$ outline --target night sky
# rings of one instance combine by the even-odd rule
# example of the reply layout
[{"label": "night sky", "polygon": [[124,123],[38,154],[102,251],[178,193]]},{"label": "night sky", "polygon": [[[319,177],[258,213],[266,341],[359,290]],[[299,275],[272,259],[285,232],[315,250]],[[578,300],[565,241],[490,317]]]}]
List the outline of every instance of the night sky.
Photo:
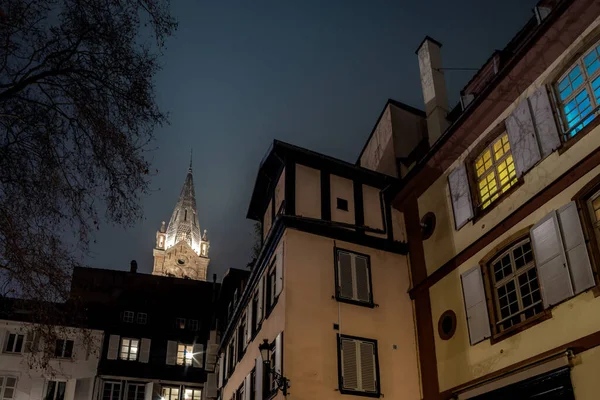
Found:
[{"label": "night sky", "polygon": [[[502,49],[532,15],[532,8],[538,0],[506,0],[501,2],[432,0],[426,1],[327,0],[227,1],[173,0],[172,9],[180,28],[169,41],[161,61],[163,69],[156,77],[157,99],[161,107],[169,112],[171,125],[157,130],[151,159],[153,168],[159,171],[152,181],[152,194],[143,200],[145,217],[134,226],[126,229],[103,224],[87,263],[95,268],[128,269],[130,260],[137,259],[140,272],[151,273],[155,234],[162,220],[169,221],[187,172],[190,148],[194,151],[193,168],[200,227],[207,230],[211,242],[209,280],[217,272],[219,281],[228,267],[245,268],[250,257],[252,222],[245,217],[259,162],[275,138],[351,162],[355,161],[387,99],[392,98],[423,110],[416,49],[426,34],[441,42],[444,67],[479,68],[496,49]],[[460,90],[472,75],[474,71],[447,71],[445,75],[451,106],[458,102]]]}]

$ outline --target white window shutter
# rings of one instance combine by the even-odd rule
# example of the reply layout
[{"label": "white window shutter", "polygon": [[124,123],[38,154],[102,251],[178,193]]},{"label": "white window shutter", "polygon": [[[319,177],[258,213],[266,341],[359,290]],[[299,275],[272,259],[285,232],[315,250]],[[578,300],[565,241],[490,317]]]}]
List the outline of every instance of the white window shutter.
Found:
[{"label": "white window shutter", "polygon": [[519,177],[526,172],[538,162],[541,157],[528,101],[526,100],[520,102],[515,109],[507,118],[505,121],[506,128],[510,144],[516,171],[517,177]]},{"label": "white window shutter", "polygon": [[107,359],[112,360],[116,360],[117,358],[119,348],[120,340],[120,336],[118,335],[110,335],[109,340],[109,342],[107,352]]},{"label": "white window shutter", "polygon": [[263,390],[264,377],[263,372],[263,362],[260,355],[256,358],[255,365],[255,400],[263,400],[264,395]]},{"label": "white window shutter", "polygon": [[168,341],[167,345],[166,360],[166,364],[169,365],[174,365],[176,364],[177,356],[177,351],[178,343],[175,341]]},{"label": "white window shutter", "polygon": [[215,367],[216,361],[217,363],[218,344],[208,344],[207,348],[206,357],[206,368],[204,368],[208,371],[213,371]]},{"label": "white window shutter", "polygon": [[145,400],[152,400],[154,399],[153,394],[153,390],[154,390],[153,386],[153,382],[150,382],[145,384],[144,399]]},{"label": "white window shutter", "polygon": [[356,297],[357,300],[365,302],[370,302],[371,300],[369,277],[368,261],[366,257],[354,255],[356,256],[353,256],[355,269]]},{"label": "white window shutter", "polygon": [[340,348],[342,367],[341,365],[342,377],[342,388],[349,390],[359,390],[359,382],[358,359],[357,344],[355,340],[353,340],[342,338],[340,341],[341,350]]},{"label": "white window shutter", "polygon": [[194,343],[193,348],[193,367],[200,368],[202,368],[204,364],[204,345],[199,343]]},{"label": "white window shutter", "polygon": [[275,341],[275,349],[276,353],[274,370],[278,373],[278,374],[283,375],[282,369],[283,353],[283,333],[279,333],[276,338]]},{"label": "white window shutter", "polygon": [[229,354],[230,352],[230,346],[228,343],[227,345],[224,352],[225,357],[224,360],[224,374],[228,374],[228,371],[230,371],[230,365],[229,367],[230,358],[234,358]]},{"label": "white window shutter", "polygon": [[473,208],[468,179],[465,165],[463,163],[448,175],[448,182],[454,215],[456,231],[458,230],[473,218]]},{"label": "white window shutter", "polygon": [[371,342],[367,342],[359,341],[358,343],[360,354],[360,376],[361,390],[365,392],[370,392],[374,393],[377,392],[376,360],[375,348],[375,344]]},{"label": "white window shutter", "polygon": [[252,299],[250,299],[249,304],[246,311],[246,337],[245,342],[247,346],[250,342],[252,337],[252,334],[254,327],[252,327],[252,315],[253,310],[252,303],[253,303]]},{"label": "white window shutter", "polygon": [[276,277],[275,292],[275,296],[279,296],[282,290],[283,286],[283,282],[284,276],[283,277],[284,269],[284,243],[281,244],[277,252],[276,259]]},{"label": "white window shutter", "polygon": [[570,202],[557,211],[560,226],[563,239],[563,243],[568,266],[570,270],[570,275],[573,286],[574,295],[580,293],[594,286],[595,282],[583,232],[576,203]]},{"label": "white window shutter", "polygon": [[354,299],[353,282],[352,259],[350,254],[343,251],[338,251],[338,293],[340,297],[348,299]]},{"label": "white window shutter", "polygon": [[223,384],[225,369],[225,353],[222,353],[219,358],[219,365],[218,384],[218,388],[222,388]]},{"label": "white window shutter", "polygon": [[[31,381],[31,386],[29,395],[29,399],[32,400],[40,400],[42,399],[44,384],[44,378],[32,378]],[[89,397],[85,398],[88,399]]]},{"label": "white window shutter", "polygon": [[482,276],[481,268],[477,266],[461,274],[461,279],[468,327],[471,346],[478,343],[491,336],[488,312],[485,293]]},{"label": "white window shutter", "polygon": [[147,363],[149,362],[149,358],[151,345],[151,339],[147,338],[142,338],[141,341],[140,353],[139,357],[139,361],[143,363]]},{"label": "white window shutter", "polygon": [[206,395],[206,398],[213,399],[217,398],[217,375],[216,373],[212,373],[207,375],[207,379],[206,383],[204,387],[204,391]]},{"label": "white window shutter", "polygon": [[65,386],[64,399],[74,399],[75,392],[76,386],[76,379],[68,379]]},{"label": "white window shutter", "polygon": [[562,242],[560,236],[560,232],[556,212],[552,211],[531,228],[530,232],[534,253],[544,304],[546,308],[555,304],[573,295],[572,286],[567,266]]},{"label": "white window shutter", "polygon": [[258,295],[257,314],[257,319],[256,317],[257,324],[261,321],[264,315],[264,279],[261,277],[258,284],[257,297]]},{"label": "white window shutter", "polygon": [[244,384],[245,389],[244,392],[244,399],[239,399],[242,400],[250,400],[254,397],[251,394],[251,389],[252,387],[251,382],[251,378],[252,378],[251,374],[248,374],[245,379]]},{"label": "white window shutter", "polygon": [[545,158],[560,146],[561,142],[546,87],[542,86],[535,91],[528,99],[537,135],[541,153],[541,158]]}]

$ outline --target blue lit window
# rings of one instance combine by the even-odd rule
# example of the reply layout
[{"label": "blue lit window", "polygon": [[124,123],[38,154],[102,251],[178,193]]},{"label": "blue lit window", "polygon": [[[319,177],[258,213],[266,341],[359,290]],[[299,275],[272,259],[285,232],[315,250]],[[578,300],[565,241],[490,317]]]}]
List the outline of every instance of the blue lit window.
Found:
[{"label": "blue lit window", "polygon": [[564,133],[563,138],[565,141],[573,137],[584,127],[594,119],[599,112],[600,96],[600,44],[596,44],[591,49],[575,62],[557,82],[555,87],[558,101],[560,108]]}]

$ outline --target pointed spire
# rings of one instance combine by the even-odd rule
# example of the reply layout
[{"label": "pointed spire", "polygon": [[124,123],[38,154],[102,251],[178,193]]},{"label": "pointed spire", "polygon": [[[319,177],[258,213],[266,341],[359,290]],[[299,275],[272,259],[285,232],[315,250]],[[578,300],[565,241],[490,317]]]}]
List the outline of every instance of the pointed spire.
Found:
[{"label": "pointed spire", "polygon": [[193,152],[193,148],[191,148],[190,151],[190,160],[188,172],[192,173],[192,166]]}]

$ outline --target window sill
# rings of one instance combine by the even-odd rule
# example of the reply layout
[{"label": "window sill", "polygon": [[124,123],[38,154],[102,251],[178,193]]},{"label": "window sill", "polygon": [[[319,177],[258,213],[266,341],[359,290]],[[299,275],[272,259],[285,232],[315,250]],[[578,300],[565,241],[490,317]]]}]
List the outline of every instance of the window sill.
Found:
[{"label": "window sill", "polygon": [[356,391],[344,389],[339,389],[339,392],[342,394],[352,395],[357,396],[374,398],[378,398],[381,397],[381,393],[379,391],[375,393]]},{"label": "window sill", "polygon": [[486,208],[481,210],[480,206],[477,206],[474,217],[471,222],[475,224],[481,220],[485,216],[511,195],[511,194],[524,184],[524,180],[523,176],[528,173],[526,173],[520,177],[514,185],[510,187],[507,191],[503,193]]},{"label": "window sill", "polygon": [[491,344],[493,345],[499,342],[517,334],[523,331],[544,321],[552,318],[551,308],[543,311],[539,314],[512,327],[506,330],[492,336],[491,340]]},{"label": "window sill", "polygon": [[350,304],[364,307],[369,308],[375,308],[376,306],[373,301],[369,302],[366,302],[362,301],[343,298],[336,294],[335,298],[338,302]]},{"label": "window sill", "polygon": [[[600,116],[597,116],[584,127],[573,137],[566,141],[562,142],[562,146],[560,146],[558,150],[558,154],[561,155],[568,150],[574,145],[582,138],[599,125],[600,125]],[[563,134],[561,132],[561,141]]]}]

